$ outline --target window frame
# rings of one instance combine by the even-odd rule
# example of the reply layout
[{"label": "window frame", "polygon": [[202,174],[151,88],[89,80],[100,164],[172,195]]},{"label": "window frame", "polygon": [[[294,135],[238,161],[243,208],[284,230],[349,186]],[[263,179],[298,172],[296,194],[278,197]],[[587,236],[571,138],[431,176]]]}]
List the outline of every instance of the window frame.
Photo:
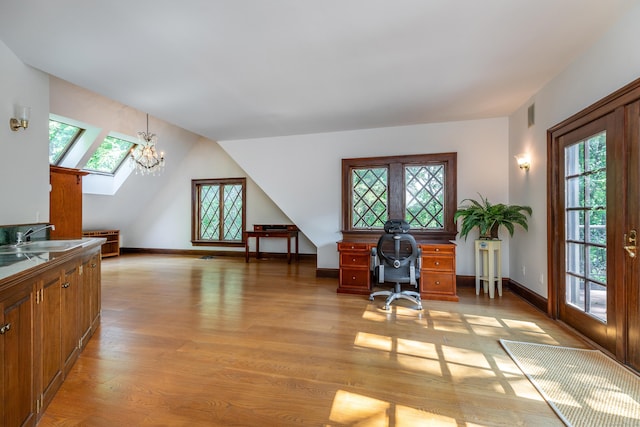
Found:
[{"label": "window frame", "polygon": [[[132,149],[137,143],[125,138],[109,134],[104,137],[104,138],[100,144],[96,147],[88,158],[81,170],[88,172],[88,173],[97,175],[114,176],[123,166],[130,158]],[[107,138],[131,144],[129,148],[120,160],[119,162],[110,172],[97,170],[88,168],[87,166],[90,161],[100,148],[107,140]]]},{"label": "window frame", "polygon": [[[59,123],[63,125],[70,126],[78,129],[74,137],[69,140],[65,145],[64,149],[60,153],[56,161],[51,164],[51,158],[49,161],[50,165],[58,166],[64,161],[65,157],[76,143],[83,135],[85,132],[87,130],[79,126],[68,123],[61,120],[49,118],[49,126],[51,126],[51,122]],[[49,140],[49,149],[51,145],[51,140]]]},{"label": "window frame", "polygon": [[[191,203],[192,207],[191,226],[191,243],[195,246],[229,246],[236,247],[245,246],[245,239],[244,232],[246,229],[246,178],[242,177],[238,178],[191,179]],[[212,186],[214,185],[222,186],[227,185],[241,185],[242,201],[242,224],[241,228],[242,232],[242,238],[238,241],[198,239],[200,225],[199,221],[200,215],[200,201],[199,199],[200,187],[205,186]],[[223,204],[218,207],[221,211],[220,216],[220,227],[224,223]],[[224,235],[221,229],[220,236]]]},{"label": "window frame", "polygon": [[342,233],[345,240],[369,239],[378,237],[383,229],[357,229],[352,227],[353,200],[352,175],[352,170],[357,169],[383,167],[388,169],[388,210],[389,218],[405,218],[405,166],[416,166],[444,165],[445,186],[444,191],[444,228],[437,230],[412,230],[411,234],[420,242],[431,241],[448,241],[455,240],[457,233],[457,226],[453,220],[453,216],[457,208],[457,152],[441,153],[342,159]]}]

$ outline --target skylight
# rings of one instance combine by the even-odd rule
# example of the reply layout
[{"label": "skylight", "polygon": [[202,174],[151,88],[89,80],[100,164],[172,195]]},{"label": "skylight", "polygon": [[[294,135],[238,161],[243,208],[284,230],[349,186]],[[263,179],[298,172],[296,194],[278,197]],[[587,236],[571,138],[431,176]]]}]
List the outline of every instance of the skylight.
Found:
[{"label": "skylight", "polygon": [[49,119],[49,160],[51,165],[58,165],[64,156],[68,151],[84,130],[79,127]]},{"label": "skylight", "polygon": [[92,172],[104,173],[113,175],[124,162],[134,143],[111,136],[107,136],[91,157],[83,169]]}]

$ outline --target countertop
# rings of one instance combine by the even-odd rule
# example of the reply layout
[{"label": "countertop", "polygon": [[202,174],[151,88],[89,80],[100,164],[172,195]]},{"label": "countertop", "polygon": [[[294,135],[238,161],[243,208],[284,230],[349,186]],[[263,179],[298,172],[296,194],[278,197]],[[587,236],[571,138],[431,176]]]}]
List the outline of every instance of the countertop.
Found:
[{"label": "countertop", "polygon": [[77,253],[88,247],[104,243],[107,239],[101,238],[85,237],[87,238],[77,239],[83,241],[82,245],[66,251],[48,251],[24,253],[17,251],[14,253],[0,253],[0,281],[43,265],[51,261]]}]

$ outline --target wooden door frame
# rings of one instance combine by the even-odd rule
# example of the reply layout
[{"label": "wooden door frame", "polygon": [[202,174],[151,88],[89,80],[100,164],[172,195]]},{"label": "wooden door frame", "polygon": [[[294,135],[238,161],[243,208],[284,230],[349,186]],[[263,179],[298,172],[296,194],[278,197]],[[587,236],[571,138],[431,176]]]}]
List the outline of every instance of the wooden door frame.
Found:
[{"label": "wooden door frame", "polygon": [[[630,104],[640,99],[640,78],[629,84],[549,129],[547,133],[547,188],[548,192],[547,203],[547,237],[548,293],[547,310],[550,317],[558,319],[559,296],[557,290],[562,279],[561,274],[564,268],[564,258],[559,255],[563,253],[560,243],[564,241],[564,237],[559,234],[564,228],[559,219],[554,213],[558,211],[560,202],[559,186],[561,181],[565,177],[559,177],[561,169],[558,164],[560,144],[558,142],[561,137],[609,114],[615,113],[615,133],[614,138],[623,138],[623,143],[618,145],[622,149],[615,149],[613,162],[626,162],[627,154],[625,147],[627,127],[625,121],[625,107]],[[626,325],[616,329],[616,347],[611,350],[619,360],[625,360],[627,350],[626,346],[627,322],[627,290],[614,294],[616,307],[624,307],[624,310],[616,310],[614,321],[616,325]],[[608,237],[608,245],[614,250],[622,250],[623,242],[622,236],[615,235]],[[622,228],[626,227],[627,219],[625,215],[610,218],[615,223],[614,227]],[[622,275],[624,280],[625,269],[623,261],[619,261],[611,267],[615,269],[614,274]],[[619,193],[613,197],[621,197]],[[625,187],[621,192],[627,192]]]}]

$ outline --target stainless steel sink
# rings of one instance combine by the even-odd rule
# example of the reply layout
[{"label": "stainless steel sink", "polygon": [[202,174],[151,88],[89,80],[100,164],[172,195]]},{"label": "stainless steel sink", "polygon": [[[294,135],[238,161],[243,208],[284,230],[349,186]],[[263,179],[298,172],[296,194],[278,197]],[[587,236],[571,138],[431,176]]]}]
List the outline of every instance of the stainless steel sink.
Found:
[{"label": "stainless steel sink", "polygon": [[19,253],[55,252],[64,252],[81,246],[86,242],[81,239],[74,239],[72,240],[48,240],[27,242],[14,245],[6,245],[0,247],[0,254]]}]

